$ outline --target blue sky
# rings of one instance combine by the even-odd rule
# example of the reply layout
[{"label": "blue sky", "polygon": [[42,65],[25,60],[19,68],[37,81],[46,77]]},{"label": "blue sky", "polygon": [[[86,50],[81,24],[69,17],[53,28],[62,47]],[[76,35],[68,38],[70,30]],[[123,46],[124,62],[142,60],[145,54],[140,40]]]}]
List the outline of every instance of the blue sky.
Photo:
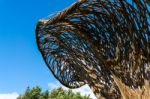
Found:
[{"label": "blue sky", "polygon": [[37,85],[41,86],[44,90],[48,88],[48,83],[52,82],[56,83],[56,80],[46,66],[38,50],[36,45],[35,34],[35,28],[37,21],[41,18],[45,17],[54,12],[59,11],[76,1],[77,0],[0,0],[0,93],[4,93],[15,92],[21,93],[25,90],[27,86],[32,86],[30,87]]}]

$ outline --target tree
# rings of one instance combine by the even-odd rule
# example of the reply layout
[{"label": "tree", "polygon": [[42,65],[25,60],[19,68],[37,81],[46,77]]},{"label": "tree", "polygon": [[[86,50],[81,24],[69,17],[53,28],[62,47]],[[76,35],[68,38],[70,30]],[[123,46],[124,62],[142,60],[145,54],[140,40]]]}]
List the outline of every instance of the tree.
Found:
[{"label": "tree", "polygon": [[84,95],[86,96],[81,96],[81,94],[79,92],[75,93],[72,92],[72,90],[64,90],[62,87],[56,88],[49,92],[48,90],[47,90],[43,92],[41,92],[41,88],[37,86],[35,87],[34,87],[31,89],[28,87],[24,93],[22,94],[24,95],[20,95],[17,99],[90,99],[89,94],[88,96]]},{"label": "tree", "polygon": [[60,87],[56,89],[54,89],[52,90],[49,96],[50,99],[90,99],[89,96],[88,96],[84,95],[86,96],[81,96],[81,94],[79,92],[75,93],[72,92],[72,90],[64,90],[64,89]]},{"label": "tree", "polygon": [[[150,86],[149,84],[150,80],[150,19],[150,4],[148,0],[80,0],[66,9],[58,13],[51,17],[44,20],[40,20],[37,24],[36,30],[36,34],[37,44],[42,56],[48,67],[56,78],[65,86],[71,88],[76,88],[80,87],[85,84],[89,85],[95,94],[97,98],[117,99],[124,98],[133,98],[141,97],[144,95],[150,97],[150,91],[145,91],[146,89],[149,90]],[[148,95],[142,94],[144,93],[148,93]]]},{"label": "tree", "polygon": [[41,92],[41,88],[37,86],[35,88],[34,86],[31,90],[28,86],[27,88],[23,95],[21,95],[16,99],[48,99],[49,93],[47,89],[45,92]]}]

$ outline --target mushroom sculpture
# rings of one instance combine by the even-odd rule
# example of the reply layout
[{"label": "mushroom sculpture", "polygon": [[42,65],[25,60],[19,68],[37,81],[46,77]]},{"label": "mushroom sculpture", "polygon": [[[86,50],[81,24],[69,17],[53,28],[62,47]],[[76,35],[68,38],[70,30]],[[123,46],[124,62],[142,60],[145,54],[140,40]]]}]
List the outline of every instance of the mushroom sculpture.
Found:
[{"label": "mushroom sculpture", "polygon": [[72,88],[77,88],[82,86],[88,84],[98,99],[102,98],[107,99],[118,99],[122,98],[127,99],[141,99],[150,98],[150,48],[150,2],[147,0],[80,0],[73,4],[69,7],[59,12],[52,16],[45,19],[41,20],[37,23],[36,32],[36,38],[38,47],[46,64],[53,74],[61,83],[67,87]]}]

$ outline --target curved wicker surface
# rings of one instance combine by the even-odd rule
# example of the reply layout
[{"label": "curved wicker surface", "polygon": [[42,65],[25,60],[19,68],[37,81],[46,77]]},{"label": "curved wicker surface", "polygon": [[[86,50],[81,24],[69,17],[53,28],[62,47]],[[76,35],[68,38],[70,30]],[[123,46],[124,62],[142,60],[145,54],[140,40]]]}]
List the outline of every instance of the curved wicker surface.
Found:
[{"label": "curved wicker surface", "polygon": [[113,76],[114,75],[119,79],[127,86],[133,88],[141,88],[144,84],[144,80],[150,80],[150,2],[147,0],[82,0],[79,2],[77,2],[72,5],[64,10],[56,14],[52,17],[44,20],[39,21],[37,25],[36,32],[37,45],[47,65],[52,72],[55,77],[64,85],[71,88],[77,88],[85,84],[94,85],[98,84],[97,89],[94,93],[98,92],[103,97],[110,99],[110,97],[115,99],[121,97],[119,89],[114,81]]}]

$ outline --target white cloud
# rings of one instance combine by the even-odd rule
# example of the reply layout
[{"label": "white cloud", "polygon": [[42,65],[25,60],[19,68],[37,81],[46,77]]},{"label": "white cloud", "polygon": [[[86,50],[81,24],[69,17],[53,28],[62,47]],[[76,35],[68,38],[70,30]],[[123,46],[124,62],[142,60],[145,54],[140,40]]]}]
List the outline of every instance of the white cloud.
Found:
[{"label": "white cloud", "polygon": [[[93,93],[88,85],[85,85],[81,87],[76,89],[72,89],[72,90],[74,93],[79,92],[82,94],[80,95],[89,95],[90,93],[90,97],[93,99],[97,99]],[[50,89],[57,88],[57,87],[61,87],[66,90],[68,90],[68,88],[62,85],[58,82],[53,82],[55,83],[49,83],[48,86]]]},{"label": "white cloud", "polygon": [[0,99],[18,99],[16,98],[20,95],[19,94],[15,92],[13,93],[7,93],[1,94],[0,92]]},{"label": "white cloud", "polygon": [[48,88],[49,86],[50,90],[61,86],[62,88],[62,85],[58,82],[50,82],[52,83],[48,83]]}]

